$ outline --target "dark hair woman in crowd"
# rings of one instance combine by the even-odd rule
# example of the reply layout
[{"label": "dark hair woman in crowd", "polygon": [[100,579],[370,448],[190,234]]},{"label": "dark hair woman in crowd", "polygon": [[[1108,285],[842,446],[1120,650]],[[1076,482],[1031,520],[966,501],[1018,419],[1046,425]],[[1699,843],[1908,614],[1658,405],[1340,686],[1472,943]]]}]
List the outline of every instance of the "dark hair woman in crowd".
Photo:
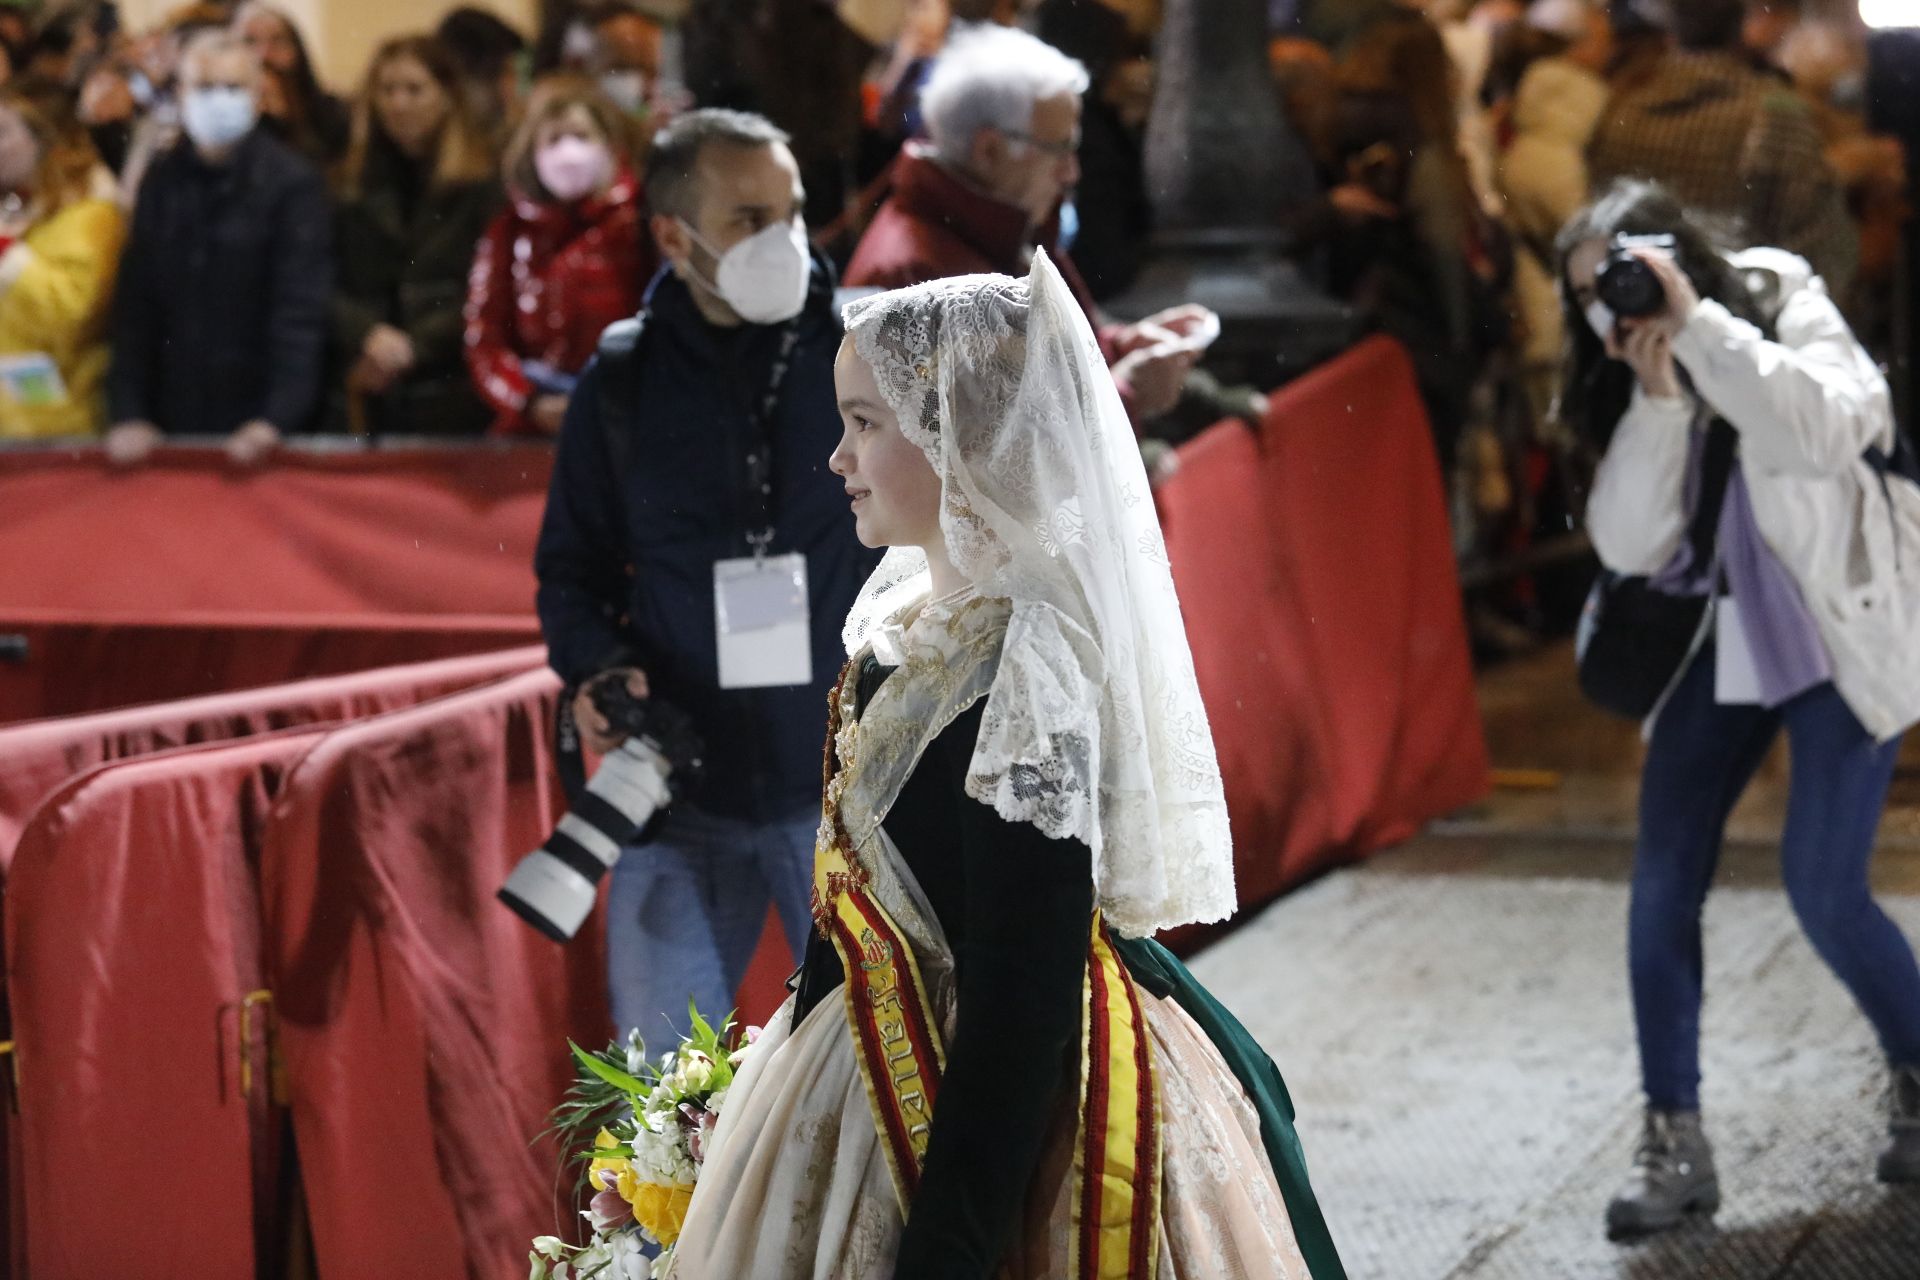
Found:
[{"label": "dark hair woman in crowd", "polygon": [[658,261],[641,209],[629,120],[616,104],[587,79],[563,74],[540,83],[504,157],[510,204],[492,221],[474,259],[467,303],[466,356],[475,384],[495,413],[495,432],[556,435],[576,378],[594,353],[600,333],[610,324],[633,315]]},{"label": "dark hair woman in crowd", "polygon": [[259,57],[268,77],[269,92],[263,95],[262,120],[287,143],[325,168],[337,163],[345,153],[351,138],[352,116],[347,104],[321,87],[302,36],[287,13],[266,3],[244,4],[235,17],[234,28]]},{"label": "dark hair woman in crowd", "polygon": [[489,10],[466,5],[446,13],[435,33],[461,67],[469,114],[492,137],[504,139],[517,114],[527,42],[518,31]]},{"label": "dark hair woman in crowd", "polygon": [[[1783,728],[1791,748],[1790,794],[1781,850],[1784,887],[1809,940],[1868,1017],[1892,1068],[1892,1140],[1877,1168],[1885,1182],[1920,1182],[1920,972],[1907,939],[1872,899],[1867,872],[1902,733],[1920,716],[1920,489],[1885,465],[1898,446],[1886,382],[1805,260],[1776,248],[1731,252],[1660,187],[1630,181],[1614,186],[1569,223],[1557,242],[1571,350],[1564,409],[1604,451],[1589,501],[1588,528],[1602,564],[1629,583],[1602,583],[1582,655],[1583,683],[1594,692],[1597,655],[1624,626],[1643,639],[1665,630],[1689,646],[1675,669],[1647,661],[1653,679],[1630,677],[1650,715],[1630,907],[1629,960],[1647,1114],[1636,1165],[1606,1215],[1615,1236],[1658,1230],[1717,1207],[1721,1196],[1700,1112],[1701,916],[1729,812]],[[1700,620],[1670,627],[1677,601],[1697,601]],[[1620,235],[1669,237],[1664,244],[1620,244]],[[1613,664],[1610,685],[1629,682]]]},{"label": "dark hair woman in crowd", "polygon": [[471,386],[463,358],[463,307],[474,248],[500,202],[495,166],[484,137],[468,115],[457,66],[442,45],[430,37],[411,36],[388,41],[374,55],[358,104],[336,220],[333,338],[347,373],[332,414],[334,427],[385,434],[474,436],[486,428],[486,410]]}]

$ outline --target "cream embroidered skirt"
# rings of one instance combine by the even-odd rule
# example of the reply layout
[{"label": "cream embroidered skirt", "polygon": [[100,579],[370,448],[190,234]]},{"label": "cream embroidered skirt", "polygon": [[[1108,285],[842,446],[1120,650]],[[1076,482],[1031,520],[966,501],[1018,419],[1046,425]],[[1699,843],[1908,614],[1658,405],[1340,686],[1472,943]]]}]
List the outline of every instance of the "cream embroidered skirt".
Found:
[{"label": "cream embroidered skirt", "polygon": [[[776,1014],[741,1069],[728,1098],[678,1243],[672,1276],[679,1280],[890,1280],[904,1222],[855,1057],[841,994],[824,999],[798,1028],[791,1027],[792,999]],[[1254,1108],[1210,1041],[1175,1002],[1154,997],[1140,993],[1153,1044],[1163,1137],[1163,1183],[1159,1259],[1154,1280],[1308,1280],[1277,1182],[1263,1149]],[[1032,1191],[1007,1280],[1066,1279],[1071,1221],[1072,1107],[1064,1104]]]}]

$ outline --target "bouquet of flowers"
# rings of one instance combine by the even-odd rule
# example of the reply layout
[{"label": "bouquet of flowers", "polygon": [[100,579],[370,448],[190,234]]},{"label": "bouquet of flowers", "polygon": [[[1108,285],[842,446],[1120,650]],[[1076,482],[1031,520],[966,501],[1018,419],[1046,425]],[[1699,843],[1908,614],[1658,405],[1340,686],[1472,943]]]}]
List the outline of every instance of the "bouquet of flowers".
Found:
[{"label": "bouquet of flowers", "polygon": [[[759,1032],[750,1026],[736,1043],[730,1018],[717,1029],[690,1006],[690,1035],[651,1063],[638,1033],[595,1053],[570,1044],[580,1076],[554,1115],[554,1130],[586,1170],[581,1180],[591,1199],[582,1214],[593,1229],[587,1245],[573,1246],[556,1236],[540,1236],[532,1243],[530,1280],[644,1280],[665,1275],[704,1159],[708,1141],[744,1054]],[[659,1257],[649,1260],[643,1248],[646,1241],[660,1247]]]}]

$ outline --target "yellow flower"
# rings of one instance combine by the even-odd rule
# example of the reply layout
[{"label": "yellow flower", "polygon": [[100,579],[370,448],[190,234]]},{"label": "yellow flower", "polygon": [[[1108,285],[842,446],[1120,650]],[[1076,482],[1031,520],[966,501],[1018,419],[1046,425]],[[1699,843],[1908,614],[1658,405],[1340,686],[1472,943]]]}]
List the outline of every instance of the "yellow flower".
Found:
[{"label": "yellow flower", "polygon": [[638,1186],[636,1195],[630,1199],[637,1222],[663,1245],[673,1245],[682,1229],[693,1190],[692,1185],[644,1183]]},{"label": "yellow flower", "polygon": [[[595,1158],[589,1166],[589,1179],[596,1191],[602,1188],[603,1184],[599,1175],[603,1172],[612,1172],[620,1184],[615,1188],[631,1204],[633,1199],[630,1189],[634,1184],[635,1178],[629,1160],[624,1157]],[[616,1147],[620,1145],[610,1133],[603,1129],[596,1135],[595,1149]]]}]

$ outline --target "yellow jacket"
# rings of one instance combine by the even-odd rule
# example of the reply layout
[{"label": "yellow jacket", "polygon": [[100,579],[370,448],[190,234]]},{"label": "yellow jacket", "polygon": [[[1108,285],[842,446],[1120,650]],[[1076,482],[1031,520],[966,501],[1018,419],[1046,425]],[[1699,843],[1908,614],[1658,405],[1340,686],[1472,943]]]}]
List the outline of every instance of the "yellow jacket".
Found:
[{"label": "yellow jacket", "polygon": [[98,434],[105,427],[104,383],[109,360],[106,330],[115,276],[126,233],[125,214],[112,200],[86,197],[38,221],[0,256],[0,439]]}]

